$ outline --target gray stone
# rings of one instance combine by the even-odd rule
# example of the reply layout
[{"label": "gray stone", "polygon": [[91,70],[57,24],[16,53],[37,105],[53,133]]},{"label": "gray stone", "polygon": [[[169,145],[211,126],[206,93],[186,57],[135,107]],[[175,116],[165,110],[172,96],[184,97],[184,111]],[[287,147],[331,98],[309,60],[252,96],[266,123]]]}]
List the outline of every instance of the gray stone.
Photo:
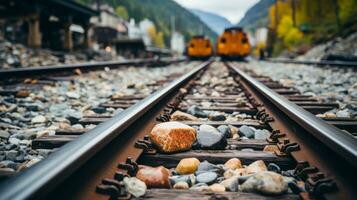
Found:
[{"label": "gray stone", "polygon": [[79,99],[80,98],[80,94],[79,94],[75,92],[68,92],[67,91],[66,96],[73,99]]},{"label": "gray stone", "polygon": [[214,183],[216,180],[218,176],[215,172],[206,172],[199,174],[196,178],[197,182],[200,183],[204,183],[209,185]]},{"label": "gray stone", "polygon": [[196,177],[193,175],[184,175],[180,176],[173,176],[169,177],[170,183],[172,186],[176,184],[177,183],[181,182],[185,182],[190,186],[194,185],[196,181]]},{"label": "gray stone", "polygon": [[270,138],[268,137],[272,134],[267,130],[263,129],[264,130],[256,130],[254,134],[254,139],[260,139],[264,140],[268,138]]},{"label": "gray stone", "polygon": [[198,175],[205,172],[214,172],[221,175],[225,172],[224,171],[223,167],[221,167],[217,165],[210,163],[208,161],[205,161],[201,162],[196,172],[194,173],[197,175]]},{"label": "gray stone", "polygon": [[218,132],[217,130],[215,131],[203,131],[199,130],[197,136],[197,142],[199,146],[201,149],[212,150],[224,150],[227,145],[227,140],[222,133]]},{"label": "gray stone", "polygon": [[10,150],[10,151],[5,152],[6,158],[8,160],[15,161],[18,154],[18,151],[14,150]]},{"label": "gray stone", "polygon": [[254,192],[267,195],[280,195],[287,192],[288,188],[288,184],[284,181],[284,177],[274,172],[272,172],[266,171],[268,172],[259,172],[253,175],[241,185],[240,189],[244,192]]},{"label": "gray stone", "polygon": [[45,116],[39,115],[31,119],[31,123],[35,124],[38,123],[45,123],[47,120]]},{"label": "gray stone", "polygon": [[238,134],[241,136],[243,136],[249,138],[253,138],[254,136],[254,130],[249,127],[245,125],[241,126],[238,130]]},{"label": "gray stone", "polygon": [[281,169],[277,164],[273,163],[269,163],[267,167],[268,171],[272,171],[278,173],[282,172],[281,171]]},{"label": "gray stone", "polygon": [[341,110],[336,113],[337,117],[342,118],[350,118],[351,116],[351,115],[346,108],[345,110]]},{"label": "gray stone", "polygon": [[145,195],[147,188],[146,184],[140,180],[135,177],[130,177],[132,178],[125,177],[123,181],[126,191],[136,197],[140,197],[144,195]]},{"label": "gray stone", "polygon": [[226,138],[232,138],[231,128],[229,126],[225,125],[221,125],[216,129],[223,134]]},{"label": "gray stone", "polygon": [[233,176],[233,177],[227,179],[219,183],[222,185],[226,188],[227,191],[236,192],[238,191],[239,183],[238,178],[237,176]]},{"label": "gray stone", "polygon": [[194,105],[190,107],[189,107],[187,111],[187,113],[197,117],[206,118],[208,117],[208,114],[198,107],[199,106]]},{"label": "gray stone", "polygon": [[214,121],[225,121],[226,119],[226,117],[222,114],[211,114],[208,116],[209,120]]},{"label": "gray stone", "polygon": [[10,135],[7,131],[1,130],[0,131],[0,138],[4,139],[8,139]]},{"label": "gray stone", "polygon": [[190,190],[194,191],[203,192],[208,192],[212,190],[210,188],[207,184],[203,183],[199,183],[195,185],[190,188]]},{"label": "gray stone", "polygon": [[8,139],[10,140],[8,140],[10,144],[18,145],[20,141],[18,138],[12,137],[10,138]]}]

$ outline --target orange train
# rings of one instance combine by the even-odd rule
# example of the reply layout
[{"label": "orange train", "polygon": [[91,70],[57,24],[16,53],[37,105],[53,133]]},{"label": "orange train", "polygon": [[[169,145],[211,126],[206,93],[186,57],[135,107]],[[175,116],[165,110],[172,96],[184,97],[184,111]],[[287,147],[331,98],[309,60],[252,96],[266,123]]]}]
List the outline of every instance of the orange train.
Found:
[{"label": "orange train", "polygon": [[207,37],[203,36],[194,36],[189,42],[187,48],[187,55],[192,59],[206,59],[212,56],[213,54],[213,47],[210,41]]},{"label": "orange train", "polygon": [[[224,59],[237,59],[242,60],[250,54],[251,48],[247,34],[243,30],[242,28],[238,27],[226,28],[223,33],[218,37],[216,49],[216,54]],[[196,58],[198,57],[203,58],[207,58],[213,55],[213,49],[209,39],[202,36],[197,36],[192,38],[188,45],[188,49],[187,53],[190,58]]]}]

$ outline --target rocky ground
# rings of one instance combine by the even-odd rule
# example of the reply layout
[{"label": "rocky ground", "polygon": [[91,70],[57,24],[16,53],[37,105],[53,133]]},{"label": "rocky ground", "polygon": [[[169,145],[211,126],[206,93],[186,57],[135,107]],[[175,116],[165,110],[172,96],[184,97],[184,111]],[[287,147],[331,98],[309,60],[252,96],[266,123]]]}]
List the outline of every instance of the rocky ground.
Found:
[{"label": "rocky ground", "polygon": [[355,33],[345,38],[340,38],[340,37],[333,39],[333,40],[323,44],[319,45],[316,46],[308,51],[305,55],[301,56],[298,57],[297,60],[319,60],[326,59],[333,60],[335,59],[340,60],[344,60],[348,61],[351,60],[355,60],[356,62],[357,56],[357,33]]},{"label": "rocky ground", "polygon": [[18,68],[22,67],[45,66],[65,64],[74,64],[86,62],[97,61],[107,61],[113,59],[110,54],[103,52],[86,51],[69,53],[57,52],[52,51],[43,49],[32,49],[20,44],[16,44],[6,41],[0,41],[0,69]]},{"label": "rocky ground", "polygon": [[317,67],[308,65],[288,64],[283,64],[263,62],[252,62],[248,64],[244,64],[244,67],[251,69],[257,73],[257,74],[269,76],[278,81],[284,85],[297,88],[301,92],[304,94],[315,96],[326,102],[335,102],[339,103],[340,107],[339,109],[329,111],[328,113],[338,117],[357,117],[357,82],[356,69],[349,68],[327,67]]},{"label": "rocky ground", "polygon": [[[29,167],[46,157],[52,150],[40,149],[35,150],[31,148],[33,139],[45,135],[53,135],[57,129],[90,129],[96,127],[92,125],[84,127],[76,122],[84,116],[99,114],[110,115],[121,112],[124,109],[108,109],[98,106],[98,105],[107,101],[112,96],[139,95],[149,95],[155,88],[146,85],[160,80],[173,73],[182,73],[196,65],[193,63],[189,64],[175,64],[171,66],[158,68],[139,67],[130,67],[111,70],[91,72],[87,74],[83,74],[66,80],[46,84],[36,84],[37,80],[31,80],[27,79],[24,83],[20,83],[21,87],[28,85],[40,85],[40,88],[33,90],[21,90],[15,95],[6,95],[0,96],[0,171],[19,171]],[[6,90],[8,86],[0,85],[0,90]]]}]

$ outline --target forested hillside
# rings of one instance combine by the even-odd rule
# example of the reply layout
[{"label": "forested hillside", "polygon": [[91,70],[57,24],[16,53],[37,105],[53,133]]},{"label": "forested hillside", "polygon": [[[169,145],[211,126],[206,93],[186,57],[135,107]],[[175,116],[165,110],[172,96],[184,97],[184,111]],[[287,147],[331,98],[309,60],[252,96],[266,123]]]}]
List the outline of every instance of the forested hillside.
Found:
[{"label": "forested hillside", "polygon": [[[155,24],[158,30],[157,31],[163,33],[165,44],[168,45],[170,40],[171,30],[171,21],[172,17],[174,17],[177,30],[184,34],[186,40],[193,36],[197,34],[205,34],[213,40],[217,37],[216,33],[212,30],[196,16],[175,2],[171,0],[106,0],[101,0],[101,3],[105,3],[112,6],[117,10],[121,10],[116,8],[122,8],[124,7],[127,11],[130,18],[134,18],[137,22],[146,18],[152,20]],[[96,2],[95,0],[76,0],[88,5]]]},{"label": "forested hillside", "polygon": [[247,11],[245,15],[242,19],[238,24],[238,26],[241,26],[245,28],[245,29],[252,30],[256,29],[258,27],[266,27],[268,23],[268,17],[269,7],[274,4],[275,0],[262,0],[256,4]]},{"label": "forested hillside", "polygon": [[208,12],[196,9],[191,9],[189,10],[197,16],[213,30],[218,34],[221,34],[224,30],[225,28],[230,27],[232,26],[231,22],[227,19],[221,16],[217,15],[213,13]]},{"label": "forested hillside", "polygon": [[357,4],[357,0],[316,0],[312,1],[308,0],[301,0],[297,1],[287,0],[283,2],[281,0],[277,5],[277,11],[275,5],[272,5],[269,10],[269,28],[275,32],[277,39],[274,45],[274,52],[277,53],[284,49],[295,50],[299,47],[305,46],[309,46],[329,40],[337,36],[344,36],[350,33],[357,31],[357,14],[356,10]]}]

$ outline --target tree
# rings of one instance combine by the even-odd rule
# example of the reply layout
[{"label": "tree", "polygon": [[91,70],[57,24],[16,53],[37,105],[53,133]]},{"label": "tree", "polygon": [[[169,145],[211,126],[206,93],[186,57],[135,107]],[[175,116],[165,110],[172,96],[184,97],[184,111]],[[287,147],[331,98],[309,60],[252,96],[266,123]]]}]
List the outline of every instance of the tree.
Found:
[{"label": "tree", "polygon": [[165,48],[164,36],[163,32],[160,32],[156,35],[155,40],[155,46],[159,48]]},{"label": "tree", "polygon": [[121,17],[125,20],[128,20],[129,19],[129,15],[127,9],[125,7],[121,6],[117,6],[115,10],[116,14]]}]

